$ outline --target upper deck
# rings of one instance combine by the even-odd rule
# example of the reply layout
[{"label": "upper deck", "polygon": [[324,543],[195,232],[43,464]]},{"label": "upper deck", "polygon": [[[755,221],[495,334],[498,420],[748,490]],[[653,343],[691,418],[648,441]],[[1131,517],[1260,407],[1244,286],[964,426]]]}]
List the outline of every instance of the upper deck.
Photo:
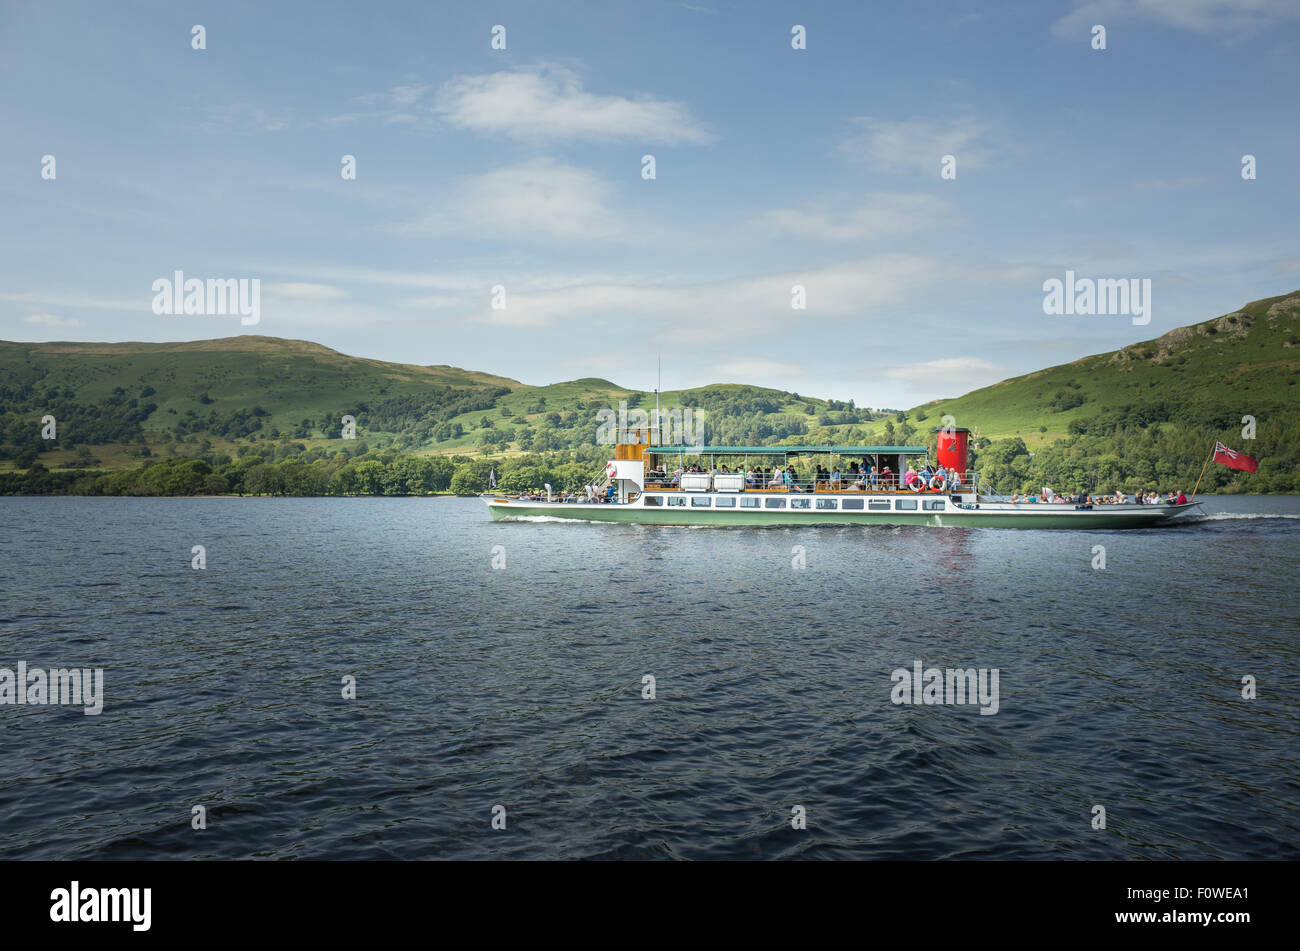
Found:
[{"label": "upper deck", "polygon": [[[647,491],[844,494],[879,494],[913,490],[906,482],[909,460],[929,456],[926,446],[872,445],[719,446],[643,446],[638,446],[645,464],[644,487]],[[975,472],[962,472],[956,488],[950,479],[942,485],[926,486],[926,492],[970,492],[976,489],[977,479]],[[687,468],[688,460],[699,460],[698,472]]]}]

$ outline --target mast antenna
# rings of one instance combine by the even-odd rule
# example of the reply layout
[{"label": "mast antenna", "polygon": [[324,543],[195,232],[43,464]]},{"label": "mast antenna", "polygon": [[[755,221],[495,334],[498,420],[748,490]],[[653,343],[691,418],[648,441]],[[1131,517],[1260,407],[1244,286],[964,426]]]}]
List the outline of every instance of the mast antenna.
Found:
[{"label": "mast antenna", "polygon": [[660,420],[661,420],[660,405],[660,392],[662,380],[662,355],[660,350],[658,355],[657,362],[656,406],[654,430],[656,447],[661,444]]}]

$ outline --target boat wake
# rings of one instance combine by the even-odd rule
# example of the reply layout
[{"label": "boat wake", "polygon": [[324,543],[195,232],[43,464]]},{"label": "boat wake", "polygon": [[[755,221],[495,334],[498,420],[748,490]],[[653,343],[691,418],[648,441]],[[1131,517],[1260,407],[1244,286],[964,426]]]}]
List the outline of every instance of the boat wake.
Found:
[{"label": "boat wake", "polygon": [[1279,519],[1294,520],[1300,519],[1300,515],[1281,513],[1213,513],[1200,516],[1196,521],[1247,520]]}]

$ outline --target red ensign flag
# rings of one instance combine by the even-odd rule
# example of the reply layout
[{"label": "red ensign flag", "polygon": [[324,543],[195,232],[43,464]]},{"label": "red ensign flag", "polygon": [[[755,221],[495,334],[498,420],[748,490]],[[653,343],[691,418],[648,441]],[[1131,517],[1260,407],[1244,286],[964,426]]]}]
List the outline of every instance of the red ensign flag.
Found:
[{"label": "red ensign flag", "polygon": [[1230,468],[1255,474],[1258,465],[1257,460],[1243,453],[1228,448],[1221,443],[1216,442],[1213,458],[1215,462],[1222,464]]}]

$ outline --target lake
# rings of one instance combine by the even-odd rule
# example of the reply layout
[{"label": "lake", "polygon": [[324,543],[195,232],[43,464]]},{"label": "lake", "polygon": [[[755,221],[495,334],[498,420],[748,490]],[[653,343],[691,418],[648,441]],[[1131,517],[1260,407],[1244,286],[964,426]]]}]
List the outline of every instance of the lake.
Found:
[{"label": "lake", "polygon": [[[491,523],[481,500],[445,498],[179,499],[1,498],[0,668],[103,668],[102,713],[55,702],[0,705],[6,764],[0,783],[0,849],[7,859],[292,858],[433,858],[1296,859],[1300,853],[1297,704],[1300,693],[1300,497],[1208,497],[1205,520],[1147,531],[1033,531],[912,527],[676,528],[577,523]],[[997,671],[997,704],[893,702],[931,669]],[[206,829],[191,828],[195,805],[205,808]],[[191,567],[200,544],[207,567]]]}]

